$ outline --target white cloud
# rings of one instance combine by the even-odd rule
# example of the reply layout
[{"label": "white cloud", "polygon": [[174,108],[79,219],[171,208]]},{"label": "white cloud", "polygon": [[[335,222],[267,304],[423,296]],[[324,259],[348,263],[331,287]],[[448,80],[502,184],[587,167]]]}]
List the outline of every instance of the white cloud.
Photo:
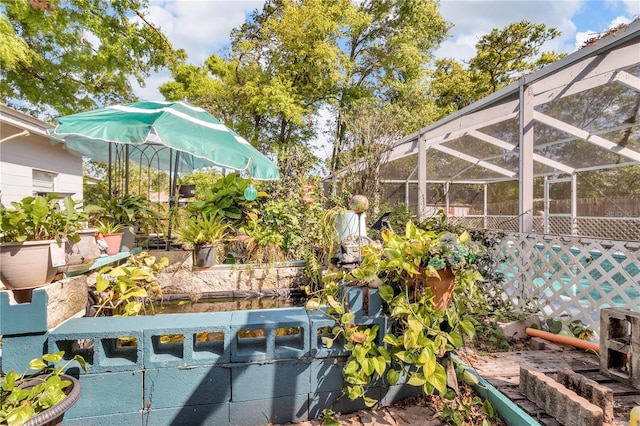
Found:
[{"label": "white cloud", "polygon": [[558,52],[568,52],[573,51],[576,27],[571,18],[579,11],[584,1],[569,0],[561,1],[521,1],[509,0],[505,1],[491,0],[441,0],[441,15],[455,26],[449,31],[452,37],[443,44],[437,53],[437,57],[451,57],[461,60],[466,60],[475,55],[475,45],[481,36],[488,33],[495,28],[502,28],[511,23],[523,20],[556,28],[562,32],[561,36],[554,40],[549,41],[542,49],[547,50],[554,50]]},{"label": "white cloud", "polygon": [[[576,32],[575,39],[575,48],[576,50],[582,46],[583,46],[586,41],[594,37],[603,32],[604,31],[597,31],[589,29],[590,30]],[[622,16],[619,16],[614,19],[610,23],[607,28],[611,28],[619,26],[621,24],[628,24],[632,21],[630,19]]]},{"label": "white cloud", "polygon": [[[248,14],[254,10],[262,7],[264,1],[253,0],[247,1],[215,0],[151,0],[146,19],[161,28],[175,49],[184,49],[188,54],[187,62],[197,65],[202,65],[207,58],[229,44],[231,30],[243,24]],[[133,81],[136,94],[142,99],[149,100],[159,100],[164,99],[158,90],[160,85],[171,80],[171,74],[167,69],[154,74],[146,79],[146,88],[141,88]]]},{"label": "white cloud", "polygon": [[634,18],[638,18],[640,15],[640,2],[636,0],[623,0],[623,2],[629,15],[633,17]]},{"label": "white cloud", "polygon": [[149,16],[151,21],[160,26],[175,48],[185,49],[188,55],[188,62],[201,65],[206,58],[228,44],[231,30],[245,22],[247,15],[255,9],[263,7],[264,1],[225,1],[171,0],[167,1],[154,0],[150,2]]}]

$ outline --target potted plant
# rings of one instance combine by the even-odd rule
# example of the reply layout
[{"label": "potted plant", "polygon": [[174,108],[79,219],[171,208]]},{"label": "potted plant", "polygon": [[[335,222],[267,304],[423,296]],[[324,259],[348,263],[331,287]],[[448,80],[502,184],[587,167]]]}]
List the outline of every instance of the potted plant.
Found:
[{"label": "potted plant", "polygon": [[98,243],[101,244],[100,240],[103,240],[106,245],[106,255],[114,255],[120,252],[122,242],[124,225],[120,223],[112,222],[108,219],[97,221],[96,226],[98,230]]},{"label": "potted plant", "polygon": [[99,217],[100,221],[123,225],[120,230],[123,233],[120,251],[129,251],[135,246],[135,239],[136,229],[140,228],[148,232],[149,228],[159,228],[160,216],[156,209],[152,208],[152,204],[142,195],[126,195],[122,197],[109,197],[101,198],[97,205],[92,205],[89,209],[95,219]]},{"label": "potted plant", "polygon": [[[85,372],[87,365],[81,356],[77,355],[62,366],[49,366],[48,362],[56,364],[63,360],[64,352],[50,354],[46,354],[40,359],[34,359],[30,362],[28,371],[23,374],[18,374],[11,370],[3,378],[0,390],[1,401],[0,418],[0,424],[17,425],[51,425],[61,423],[65,412],[79,399],[82,389],[79,381],[72,376],[63,373],[72,361],[77,361]],[[36,373],[26,374],[32,370]]]},{"label": "potted plant", "polygon": [[[344,391],[351,399],[362,398],[368,407],[378,402],[364,395],[368,384],[383,378],[392,386],[404,379],[408,385],[421,386],[425,394],[431,394],[437,389],[443,396],[448,385],[457,390],[453,365],[448,354],[463,345],[463,335],[471,336],[474,332],[473,321],[466,317],[466,304],[461,294],[478,294],[475,282],[483,280],[474,261],[484,252],[484,246],[471,240],[466,230],[456,236],[447,231],[422,230],[408,221],[404,234],[396,235],[390,229],[382,232],[382,246],[371,245],[363,247],[362,265],[351,272],[337,271],[325,276],[325,288],[317,292],[307,303],[307,310],[321,309],[336,321],[336,327],[321,340],[329,347],[340,338],[349,354],[343,374],[345,384]],[[389,330],[381,330],[378,324],[357,324],[355,316],[363,314],[354,311],[341,299],[350,291],[349,286],[375,287],[393,324]],[[438,285],[449,276],[449,269],[461,293],[460,302],[448,304],[452,296],[431,286],[428,279],[434,279]],[[446,290],[453,290],[453,284],[445,284]]]},{"label": "potted plant", "polygon": [[216,262],[217,246],[226,236],[228,231],[229,225],[221,221],[216,215],[210,216],[195,215],[187,218],[184,224],[178,231],[178,236],[181,241],[193,244],[194,252],[194,266],[201,267],[206,267],[213,266]]},{"label": "potted plant", "polygon": [[[49,283],[54,279],[58,266],[63,266],[65,262],[65,253],[64,240],[75,242],[79,240],[78,231],[81,227],[82,215],[75,211],[75,202],[68,196],[63,201],[64,209],[59,209],[57,196],[53,194],[46,197],[38,196],[25,197],[19,202],[11,202],[11,209],[0,205],[0,278],[6,287],[13,290],[23,290],[30,289]],[[61,259],[56,253],[61,253]]]}]

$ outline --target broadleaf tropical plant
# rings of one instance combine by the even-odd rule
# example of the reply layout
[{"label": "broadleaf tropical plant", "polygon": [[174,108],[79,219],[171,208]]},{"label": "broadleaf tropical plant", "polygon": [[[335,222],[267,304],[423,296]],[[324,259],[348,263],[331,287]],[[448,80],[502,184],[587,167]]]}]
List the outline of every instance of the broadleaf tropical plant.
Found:
[{"label": "broadleaf tropical plant", "polygon": [[168,258],[164,257],[157,261],[155,257],[143,252],[129,257],[127,265],[117,266],[106,266],[99,271],[96,278],[95,289],[96,307],[95,316],[107,315],[122,316],[135,316],[143,313],[154,312],[154,299],[162,296],[162,292],[157,280],[156,273],[168,266]]},{"label": "broadleaf tropical plant", "polygon": [[[372,245],[364,247],[361,266],[351,271],[338,271],[325,275],[325,287],[314,294],[307,304],[307,310],[321,309],[337,323],[330,334],[321,340],[329,347],[339,338],[343,339],[349,354],[343,373],[345,393],[352,399],[361,398],[369,406],[377,402],[366,395],[367,387],[374,381],[383,379],[394,385],[404,378],[409,385],[420,386],[428,396],[437,390],[441,394],[446,393],[448,382],[447,368],[451,365],[448,353],[463,346],[464,336],[473,337],[474,329],[473,322],[467,315],[466,308],[454,298],[454,303],[443,309],[435,306],[431,292],[425,287],[419,287],[418,279],[426,280],[428,275],[436,275],[445,266],[456,271],[456,290],[462,293],[476,290],[476,281],[482,280],[482,276],[477,270],[475,259],[484,252],[484,246],[471,240],[469,233],[463,231],[458,236],[442,230],[435,231],[418,228],[411,222],[407,222],[404,234],[395,234],[389,229],[382,233],[382,247]],[[340,297],[348,292],[348,287],[364,285],[377,288],[393,327],[382,335],[377,324],[358,324],[355,316]]]},{"label": "broadleaf tropical plant", "polygon": [[[24,424],[37,414],[54,406],[66,398],[65,389],[73,383],[68,380],[63,380],[61,376],[70,363],[76,361],[85,372],[86,370],[86,362],[82,356],[76,355],[63,365],[54,365],[61,362],[65,352],[61,351],[56,353],[44,354],[42,358],[37,358],[30,361],[28,369],[22,375],[11,370],[3,378],[0,393],[1,406],[0,411],[0,424],[6,424],[10,426],[19,426]],[[55,364],[50,367],[49,363]]]},{"label": "broadleaf tropical plant", "polygon": [[77,231],[81,228],[81,223],[85,218],[84,212],[76,210],[76,202],[70,197],[64,197],[63,202],[64,209],[59,208],[59,200],[56,194],[51,194],[45,197],[41,196],[28,196],[17,202],[11,202],[11,209],[0,205],[0,242],[17,242],[67,239],[72,242],[80,241]]}]

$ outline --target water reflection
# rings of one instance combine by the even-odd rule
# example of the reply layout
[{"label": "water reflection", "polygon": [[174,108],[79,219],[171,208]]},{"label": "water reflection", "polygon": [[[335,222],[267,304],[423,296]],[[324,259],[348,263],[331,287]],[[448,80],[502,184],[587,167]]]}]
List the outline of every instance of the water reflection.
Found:
[{"label": "water reflection", "polygon": [[305,299],[303,294],[299,292],[275,293],[271,294],[259,293],[246,293],[228,294],[231,292],[225,292],[220,294],[210,293],[196,300],[192,300],[193,296],[186,295],[165,295],[164,299],[155,303],[155,314],[178,313],[217,312],[244,310],[269,309],[295,307],[304,306]]}]

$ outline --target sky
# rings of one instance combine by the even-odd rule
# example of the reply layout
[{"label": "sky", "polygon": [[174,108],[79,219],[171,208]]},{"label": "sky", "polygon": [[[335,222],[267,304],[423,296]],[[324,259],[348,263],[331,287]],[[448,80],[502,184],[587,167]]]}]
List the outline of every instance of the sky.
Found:
[{"label": "sky", "polygon": [[[628,23],[640,16],[640,1],[635,0],[440,0],[440,14],[453,25],[448,38],[436,53],[436,57],[450,57],[465,61],[474,56],[476,44],[479,38],[495,28],[502,28],[511,23],[526,19],[534,23],[556,28],[562,33],[560,37],[548,42],[542,49],[565,53],[574,52],[586,40],[620,23]],[[200,66],[209,55],[219,53],[229,45],[231,30],[240,26],[253,11],[262,8],[264,1],[225,0],[150,0],[149,14],[147,18],[161,28],[175,48],[184,48],[188,55],[188,62]],[[163,100],[162,96],[157,89],[161,84],[170,80],[169,72],[165,71],[147,78],[145,88],[139,88],[135,91],[142,100]],[[325,157],[328,152],[321,152],[324,144],[319,143],[315,154]]]},{"label": "sky", "polygon": [[[436,57],[451,57],[462,60],[473,57],[476,43],[481,36],[488,33],[494,28],[501,28],[511,23],[525,19],[557,28],[563,34],[558,38],[547,43],[543,49],[570,54],[587,39],[619,23],[627,23],[640,16],[640,1],[636,0],[482,0],[440,0],[441,15],[452,24],[451,36],[436,53]],[[220,53],[229,43],[231,30],[241,25],[253,10],[262,8],[264,1],[225,0],[150,0],[149,20],[160,26],[175,48],[184,48],[188,55],[188,62],[201,66],[205,59],[213,53]],[[159,100],[163,98],[157,89],[161,83],[171,80],[167,71],[149,77],[146,87],[137,89],[137,94],[144,100]]]}]

